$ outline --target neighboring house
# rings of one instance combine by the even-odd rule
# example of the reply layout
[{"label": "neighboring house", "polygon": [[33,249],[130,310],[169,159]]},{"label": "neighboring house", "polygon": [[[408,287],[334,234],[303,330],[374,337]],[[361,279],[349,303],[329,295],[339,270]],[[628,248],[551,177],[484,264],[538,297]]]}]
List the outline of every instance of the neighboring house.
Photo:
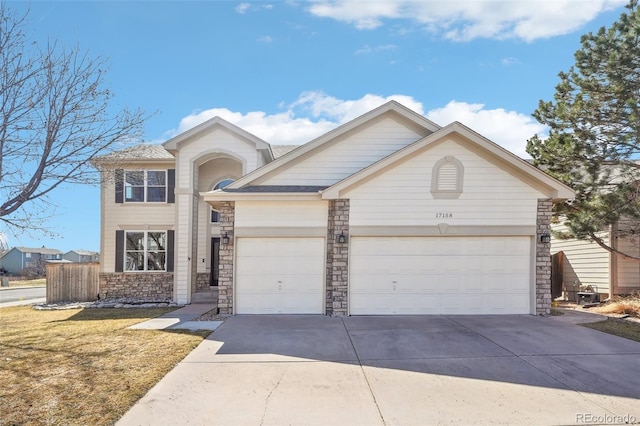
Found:
[{"label": "neighboring house", "polygon": [[[574,239],[561,239],[551,238],[551,253],[558,258],[558,276],[562,278],[557,287],[561,288],[563,297],[576,302],[576,292],[587,286],[595,286],[595,290],[601,295],[601,299],[617,295],[627,295],[640,290],[640,264],[627,260],[604,249],[594,242]],[[640,257],[640,247],[637,240],[636,241],[620,236],[618,230],[619,224],[617,223],[599,235],[607,245],[635,257]],[[554,231],[562,231],[567,228],[561,223],[551,225]]]},{"label": "neighboring house", "polygon": [[105,156],[95,163],[103,172],[100,296],[170,297],[180,303],[190,303],[196,292],[218,284],[221,313],[295,313],[341,315],[397,314],[547,314],[551,303],[549,245],[541,242],[541,236],[549,231],[552,203],[575,196],[571,189],[458,122],[441,127],[396,102],[392,101],[276,159],[270,144],[217,117],[159,146],[144,145]]},{"label": "neighboring house", "polygon": [[73,262],[99,262],[99,253],[91,251],[83,250],[71,250],[63,255],[63,259]]},{"label": "neighboring house", "polygon": [[62,259],[62,252],[56,249],[51,249],[43,247],[41,248],[14,247],[6,252],[0,259],[0,268],[2,268],[9,274],[14,275],[18,275],[25,271],[36,268],[42,270],[42,263],[46,261],[56,261]]}]

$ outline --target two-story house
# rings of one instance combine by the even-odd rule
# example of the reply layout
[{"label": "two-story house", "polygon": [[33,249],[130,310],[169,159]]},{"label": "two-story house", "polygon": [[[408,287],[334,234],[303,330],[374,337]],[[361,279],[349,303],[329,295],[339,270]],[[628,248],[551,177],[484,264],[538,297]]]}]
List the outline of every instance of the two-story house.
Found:
[{"label": "two-story house", "polygon": [[30,271],[39,270],[44,271],[44,262],[49,261],[58,261],[62,260],[62,252],[56,249],[52,249],[44,247],[40,248],[14,247],[4,253],[0,260],[0,266],[7,274],[16,275],[26,274]]},{"label": "two-story house", "polygon": [[101,267],[100,297],[170,298],[179,303],[190,303],[198,292],[217,285],[221,313],[303,313],[337,315],[402,314],[548,314],[551,301],[550,285],[549,230],[553,202],[573,197],[571,189],[457,121],[443,128],[393,100],[287,153],[291,147],[276,148],[257,137],[217,117],[179,135],[160,146],[144,144],[100,157],[95,163],[102,173]]}]

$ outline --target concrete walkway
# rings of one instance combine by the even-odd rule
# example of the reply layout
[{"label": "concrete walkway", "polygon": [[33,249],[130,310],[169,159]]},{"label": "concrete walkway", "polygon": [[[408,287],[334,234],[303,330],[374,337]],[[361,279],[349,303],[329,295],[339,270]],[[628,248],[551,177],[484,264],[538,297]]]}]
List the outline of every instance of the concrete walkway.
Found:
[{"label": "concrete walkway", "polygon": [[231,316],[152,389],[119,421],[117,425],[343,425],[495,424],[546,425],[600,423],[613,424],[640,422],[640,343],[581,327],[573,322],[601,319],[587,314],[573,312],[557,317],[511,316],[417,316],[395,317],[253,316]]},{"label": "concrete walkway", "polygon": [[190,304],[163,315],[134,325],[129,327],[131,329],[143,329],[147,330],[152,329],[158,330],[167,329],[209,330],[215,330],[224,322],[220,321],[192,321],[215,308],[216,304]]}]

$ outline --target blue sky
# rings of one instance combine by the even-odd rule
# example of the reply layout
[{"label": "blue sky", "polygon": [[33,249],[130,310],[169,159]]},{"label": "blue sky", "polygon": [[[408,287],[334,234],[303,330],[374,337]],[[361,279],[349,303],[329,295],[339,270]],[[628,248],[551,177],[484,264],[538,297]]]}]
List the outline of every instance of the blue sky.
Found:
[{"label": "blue sky", "polygon": [[[28,30],[40,43],[53,38],[66,45],[74,45],[109,60],[107,82],[115,95],[113,109],[140,107],[153,115],[145,125],[145,141],[157,144],[217,114],[273,144],[301,144],[393,98],[442,125],[458,120],[522,157],[527,137],[546,132],[531,116],[540,99],[551,100],[559,72],[573,65],[573,54],[579,47],[580,35],[613,23],[624,10],[625,0],[590,0],[508,1],[486,0],[409,2],[380,0],[376,1],[256,2],[216,1],[177,2],[169,1],[5,2],[21,12],[30,8]],[[5,229],[10,246],[49,247],[65,251],[75,249],[99,250],[99,188],[74,186],[59,190],[50,197],[56,207],[48,228],[58,236],[44,236],[37,232],[16,235]]]}]

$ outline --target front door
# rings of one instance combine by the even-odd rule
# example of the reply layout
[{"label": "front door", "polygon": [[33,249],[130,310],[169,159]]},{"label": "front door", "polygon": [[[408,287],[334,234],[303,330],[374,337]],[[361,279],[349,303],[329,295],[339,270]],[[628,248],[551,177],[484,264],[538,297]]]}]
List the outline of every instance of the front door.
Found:
[{"label": "front door", "polygon": [[219,259],[220,237],[215,237],[211,239],[211,265],[210,282],[210,286],[218,286],[219,272]]}]

